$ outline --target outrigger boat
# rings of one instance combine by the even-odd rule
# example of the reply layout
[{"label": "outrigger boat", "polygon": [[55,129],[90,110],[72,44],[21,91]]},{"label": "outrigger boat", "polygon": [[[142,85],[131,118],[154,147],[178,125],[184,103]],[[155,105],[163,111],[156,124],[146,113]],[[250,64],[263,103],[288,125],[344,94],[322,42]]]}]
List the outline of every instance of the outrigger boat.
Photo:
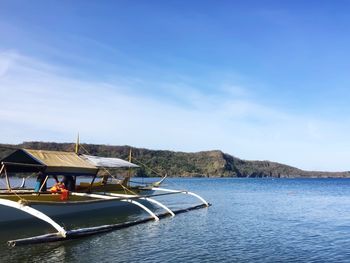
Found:
[{"label": "outrigger boat", "polygon": [[[5,179],[6,188],[0,189],[0,223],[12,222],[18,220],[33,218],[39,219],[46,222],[59,232],[18,240],[9,241],[8,244],[12,246],[18,245],[62,240],[94,234],[153,220],[157,221],[162,217],[209,206],[210,204],[197,194],[188,191],[167,189],[159,187],[165,178],[160,181],[146,185],[130,185],[130,169],[140,167],[131,162],[131,153],[128,161],[116,158],[108,158],[82,154],[78,154],[78,149],[74,152],[22,149],[17,149],[11,154],[1,160],[0,177]],[[137,221],[72,230],[66,230],[58,223],[57,219],[65,215],[72,215],[87,211],[95,211],[107,208],[113,208],[117,215],[119,207],[127,205],[136,205],[148,213],[151,217]],[[171,194],[186,194],[194,196],[201,201],[201,205],[174,211],[153,198],[157,196]],[[36,189],[24,187],[24,181],[21,187],[15,188],[11,186],[11,179],[13,174],[29,174],[39,174]],[[116,168],[127,168],[127,174],[122,180],[114,178],[107,170]],[[58,178],[63,177],[66,183],[65,187],[58,183],[48,190],[47,183],[53,178],[58,182]],[[147,203],[160,207],[165,210],[164,214],[155,214]],[[90,182],[80,182],[82,178],[90,178]],[[95,182],[101,173],[103,174],[100,180]]]}]

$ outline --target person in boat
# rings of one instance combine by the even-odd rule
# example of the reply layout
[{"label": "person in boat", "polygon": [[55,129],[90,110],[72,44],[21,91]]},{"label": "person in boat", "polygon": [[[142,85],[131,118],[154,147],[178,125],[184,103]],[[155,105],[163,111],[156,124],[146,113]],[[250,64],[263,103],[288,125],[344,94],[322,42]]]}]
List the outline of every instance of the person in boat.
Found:
[{"label": "person in boat", "polygon": [[41,171],[39,171],[37,175],[36,183],[35,186],[34,191],[36,192],[43,191],[43,192],[47,191],[46,175]]},{"label": "person in boat", "polygon": [[53,177],[55,181],[55,184],[50,188],[50,192],[54,193],[61,192],[64,188],[64,190],[75,191],[75,182],[73,176],[69,175],[67,175],[63,176],[63,178],[61,182],[59,181],[57,176],[55,174]]},{"label": "person in boat", "polygon": [[60,182],[59,181],[57,175],[53,175],[53,179],[54,179],[56,184]]},{"label": "person in boat", "polygon": [[75,191],[75,181],[72,175],[65,175],[63,178],[62,182],[64,185],[66,190],[67,189],[69,191]]},{"label": "person in boat", "polygon": [[57,182],[50,188],[50,192],[53,193],[60,193],[61,191],[66,189],[64,184],[63,183],[58,181],[59,182]]}]

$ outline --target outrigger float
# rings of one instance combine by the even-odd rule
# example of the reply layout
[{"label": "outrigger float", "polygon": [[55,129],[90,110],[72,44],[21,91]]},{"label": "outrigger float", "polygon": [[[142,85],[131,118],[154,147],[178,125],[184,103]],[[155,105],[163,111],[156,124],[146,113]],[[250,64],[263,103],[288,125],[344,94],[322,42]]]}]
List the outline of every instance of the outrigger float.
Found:
[{"label": "outrigger float", "polygon": [[[57,232],[34,237],[8,241],[9,246],[58,241],[77,238],[109,231],[147,222],[153,220],[157,221],[162,218],[184,212],[211,206],[208,202],[198,195],[189,191],[168,189],[159,187],[165,178],[165,176],[161,181],[145,185],[130,185],[130,169],[140,167],[131,162],[131,153],[128,161],[116,158],[109,158],[80,154],[77,146],[75,152],[22,149],[18,149],[8,156],[1,160],[0,177],[6,180],[6,188],[0,189],[0,223],[10,222],[32,218],[41,220],[51,225]],[[54,219],[64,215],[72,215],[87,211],[95,211],[106,208],[113,208],[118,214],[118,208],[126,204],[138,206],[149,214],[148,218],[116,224],[69,230],[68,231]],[[178,210],[172,210],[158,201],[154,197],[173,194],[187,194],[197,198],[201,201],[200,205]],[[25,181],[17,189],[11,186],[11,176],[17,174],[39,174],[36,189],[24,187]],[[127,175],[121,180],[113,177],[107,169],[123,168],[128,170]],[[48,190],[47,183],[53,178],[58,182],[58,177],[63,177],[66,185],[65,187],[58,183]],[[166,211],[162,214],[155,214],[149,207],[159,206]],[[92,178],[90,182],[77,182],[88,177]],[[147,207],[145,203],[153,204]],[[95,182],[100,177],[99,181]]]}]

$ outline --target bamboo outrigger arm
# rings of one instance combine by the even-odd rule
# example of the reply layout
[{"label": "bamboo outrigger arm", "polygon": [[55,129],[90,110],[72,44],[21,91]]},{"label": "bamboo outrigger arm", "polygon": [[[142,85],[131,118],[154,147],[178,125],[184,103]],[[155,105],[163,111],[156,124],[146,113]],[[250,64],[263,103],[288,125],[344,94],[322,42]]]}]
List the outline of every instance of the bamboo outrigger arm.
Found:
[{"label": "bamboo outrigger arm", "polygon": [[142,204],[134,200],[130,199],[123,199],[120,201],[124,202],[128,202],[136,205],[143,209],[152,216],[155,220],[155,221],[159,221],[159,219],[157,215],[152,212],[152,211]]},{"label": "bamboo outrigger arm", "polygon": [[100,194],[95,194],[81,193],[73,192],[70,194],[78,196],[85,196],[93,198],[104,199],[115,200],[117,201],[128,202],[138,206],[144,210],[149,214],[157,221],[159,221],[159,219],[156,214],[155,214],[149,209],[145,206],[138,202],[132,199],[128,198],[124,198],[116,197]]},{"label": "bamboo outrigger arm", "polygon": [[[159,206],[165,210],[173,217],[175,216],[175,215],[171,209],[170,209],[166,206],[160,202],[152,198],[146,197],[140,197],[139,199],[148,201],[149,202],[155,204]],[[118,197],[128,197],[126,198],[135,197],[132,195],[118,194],[110,193],[106,193],[106,195]]]},{"label": "bamboo outrigger arm", "polygon": [[165,189],[167,188],[152,187],[154,188],[150,188],[150,190],[159,191],[167,192],[172,193],[181,193],[190,195],[195,197],[202,201],[204,205],[205,204],[208,208],[209,207],[209,203],[200,196],[199,195],[192,192],[179,190]]},{"label": "bamboo outrigger arm", "polygon": [[20,210],[33,216],[41,220],[46,222],[55,228],[62,237],[66,237],[66,232],[64,228],[62,227],[49,217],[43,213],[33,208],[23,204],[16,202],[0,198],[0,205],[2,205]]},{"label": "bamboo outrigger arm", "polygon": [[151,184],[150,186],[155,187],[159,187],[167,177],[169,175],[166,174],[161,180]]},{"label": "bamboo outrigger arm", "polygon": [[148,197],[143,197],[139,198],[147,201],[149,201],[147,202],[153,203],[163,208],[164,209],[173,217],[175,216],[175,213],[173,211],[163,204],[156,200]]}]

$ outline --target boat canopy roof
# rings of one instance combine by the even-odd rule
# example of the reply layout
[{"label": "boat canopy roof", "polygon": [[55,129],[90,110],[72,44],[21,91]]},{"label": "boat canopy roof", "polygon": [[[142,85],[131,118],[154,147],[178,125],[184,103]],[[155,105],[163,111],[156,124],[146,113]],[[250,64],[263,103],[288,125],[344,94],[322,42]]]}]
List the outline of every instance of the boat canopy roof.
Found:
[{"label": "boat canopy roof", "polygon": [[97,167],[116,168],[135,168],[139,167],[139,166],[130,162],[117,158],[111,158],[95,156],[87,155],[80,155],[81,158],[87,161]]},{"label": "boat canopy roof", "polygon": [[19,149],[1,160],[1,164],[4,164],[8,172],[19,173],[23,173],[43,171],[47,174],[52,175],[96,175],[100,167],[112,168],[129,167],[138,167],[138,166],[129,162],[116,158],[108,158],[86,155],[79,155],[73,152],[72,152],[41,150]]}]

